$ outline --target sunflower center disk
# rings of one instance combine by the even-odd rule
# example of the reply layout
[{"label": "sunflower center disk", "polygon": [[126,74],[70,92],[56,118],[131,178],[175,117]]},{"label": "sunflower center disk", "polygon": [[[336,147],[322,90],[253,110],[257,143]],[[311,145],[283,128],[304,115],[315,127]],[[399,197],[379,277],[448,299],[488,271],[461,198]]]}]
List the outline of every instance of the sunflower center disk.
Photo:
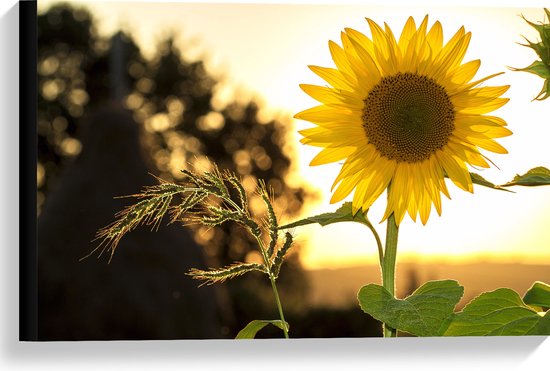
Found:
[{"label": "sunflower center disk", "polygon": [[398,162],[414,163],[423,161],[447,144],[448,140],[454,129],[454,108],[445,89],[431,78],[410,73],[399,73],[392,76],[384,77],[369,93],[364,102],[363,117],[363,126],[369,142],[375,146],[381,155]]}]

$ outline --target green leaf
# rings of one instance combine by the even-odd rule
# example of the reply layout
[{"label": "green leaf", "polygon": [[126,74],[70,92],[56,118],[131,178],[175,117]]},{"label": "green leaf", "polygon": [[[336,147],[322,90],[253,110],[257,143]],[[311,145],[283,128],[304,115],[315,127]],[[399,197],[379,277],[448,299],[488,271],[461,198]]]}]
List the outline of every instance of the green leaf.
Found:
[{"label": "green leaf", "polygon": [[511,191],[503,188],[488,181],[480,175],[475,173],[470,173],[471,179],[472,179],[472,183],[476,184],[490,188],[509,192],[513,192]]},{"label": "green leaf", "polygon": [[444,333],[445,336],[481,336],[494,335],[498,336],[507,335],[512,335],[541,334],[549,329],[546,318],[543,322],[539,322],[544,318],[524,303],[516,292],[507,288],[502,288],[494,291],[481,294],[464,307],[463,311],[455,314]]},{"label": "green leaf", "polygon": [[537,167],[530,170],[526,173],[522,175],[516,175],[512,181],[502,185],[503,187],[510,186],[518,185],[525,186],[533,186],[550,185],[550,170],[544,167]]},{"label": "green leaf", "polygon": [[404,300],[394,298],[384,287],[376,284],[369,284],[360,289],[358,296],[359,303],[362,310],[378,320],[385,323],[391,327],[419,336],[438,336],[443,332],[446,325],[446,319],[453,314],[454,308],[462,296],[464,291],[463,287],[453,280],[442,280],[440,281],[430,281],[421,286],[412,294]]},{"label": "green leaf", "polygon": [[[259,331],[266,326],[270,324],[275,326],[283,330],[283,322],[280,320],[253,320],[238,333],[235,339],[254,339],[258,331]],[[287,329],[289,328],[289,324],[285,322]]]},{"label": "green leaf", "polygon": [[529,331],[528,335],[550,335],[550,311],[547,311],[543,317],[539,319],[538,323]]},{"label": "green leaf", "polygon": [[536,281],[531,287],[525,294],[523,298],[524,303],[541,307],[550,307],[550,285],[539,281]]},{"label": "green leaf", "polygon": [[279,229],[284,229],[293,228],[306,225],[317,223],[323,226],[335,223],[344,222],[358,222],[369,226],[369,223],[366,219],[364,214],[360,210],[354,215],[352,212],[352,202],[346,202],[334,212],[325,213],[310,217],[279,227]]}]

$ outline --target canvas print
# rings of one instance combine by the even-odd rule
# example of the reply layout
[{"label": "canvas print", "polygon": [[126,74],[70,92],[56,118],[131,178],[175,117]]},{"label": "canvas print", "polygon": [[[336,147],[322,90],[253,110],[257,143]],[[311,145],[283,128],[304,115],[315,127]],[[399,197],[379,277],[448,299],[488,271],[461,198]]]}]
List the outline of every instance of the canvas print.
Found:
[{"label": "canvas print", "polygon": [[37,30],[37,175],[38,341],[113,340],[483,336],[550,335],[550,154],[547,143],[550,132],[550,10],[541,8],[400,7],[387,5],[223,4],[195,3],[59,1],[38,1]]}]

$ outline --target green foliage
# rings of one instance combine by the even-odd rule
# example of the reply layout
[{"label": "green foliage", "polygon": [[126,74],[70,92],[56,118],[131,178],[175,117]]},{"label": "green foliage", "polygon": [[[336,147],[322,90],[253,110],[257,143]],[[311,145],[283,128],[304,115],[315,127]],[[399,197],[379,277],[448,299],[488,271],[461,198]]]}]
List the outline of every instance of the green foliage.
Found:
[{"label": "green foliage", "polygon": [[517,185],[524,186],[533,186],[550,185],[550,170],[544,167],[537,167],[530,170],[522,175],[516,175],[512,181],[501,186],[504,187]]},{"label": "green foliage", "polygon": [[343,222],[356,222],[367,225],[371,225],[370,224],[366,217],[366,213],[358,212],[353,215],[351,202],[346,202],[334,212],[325,213],[310,217],[305,218],[289,224],[279,227],[279,229],[288,229],[317,223],[322,226],[326,226],[331,224]]},{"label": "green foliage", "polygon": [[466,305],[462,311],[454,313],[454,308],[463,294],[463,287],[453,280],[428,281],[405,299],[396,299],[382,286],[375,284],[365,285],[358,293],[359,304],[363,311],[390,327],[418,336],[492,336],[515,335],[550,335],[550,314],[537,311],[537,307],[547,307],[550,302],[550,285],[536,281],[527,292],[522,300],[517,292],[507,288],[502,288],[481,294]]},{"label": "green foliage", "polygon": [[502,186],[495,185],[495,184],[487,180],[480,175],[475,173],[470,173],[471,179],[472,179],[472,183],[476,184],[490,188],[498,190],[509,191],[507,192],[512,192],[512,191],[502,188]]},{"label": "green foliage", "polygon": [[[235,339],[254,339],[258,331],[259,331],[269,324],[273,325],[281,329],[284,329],[282,320],[253,320],[244,328],[238,333]],[[288,329],[289,324],[285,322],[286,328]]]},{"label": "green foliage", "polygon": [[[247,263],[237,262],[223,268],[207,270],[192,269],[188,274],[194,278],[210,284],[227,280],[251,271],[259,271],[276,278],[285,257],[292,244],[292,235],[286,232],[284,244],[278,249],[278,223],[265,184],[260,182],[256,190],[257,194],[264,202],[268,215],[259,222],[251,213],[247,193],[236,175],[228,171],[221,172],[214,165],[212,170],[200,174],[189,170],[181,170],[187,176],[183,185],[166,182],[157,177],[160,184],[144,188],[141,193],[130,196],[140,200],[118,213],[114,222],[97,232],[97,236],[102,242],[94,251],[100,248],[110,250],[112,256],[121,238],[141,224],[150,225],[157,229],[166,214],[171,216],[169,223],[180,221],[184,223],[197,223],[212,227],[231,221],[235,222],[248,231],[257,241],[260,252],[264,258],[264,264]],[[263,246],[266,235],[269,239],[268,250]],[[180,202],[173,202],[176,196],[180,197]]]},{"label": "green foliage", "polygon": [[359,303],[363,311],[391,327],[419,336],[436,336],[440,334],[447,318],[452,314],[455,306],[459,301],[463,294],[464,289],[456,281],[450,280],[431,281],[424,284],[404,300],[393,298],[389,291],[377,284],[369,284],[360,289],[358,296]]},{"label": "green foliage", "polygon": [[279,229],[288,229],[316,223],[325,226],[336,223],[345,222],[356,222],[367,226],[373,234],[376,240],[380,262],[381,260],[382,262],[383,250],[379,236],[376,230],[367,217],[367,213],[360,210],[353,214],[352,203],[350,202],[346,202],[334,212],[325,213],[310,217],[305,218],[289,224],[279,227]]},{"label": "green foliage", "polygon": [[506,183],[501,185],[497,185],[487,180],[478,174],[474,173],[470,173],[471,177],[473,183],[489,188],[499,190],[511,192],[511,191],[503,187],[518,186],[537,186],[550,185],[550,170],[544,167],[540,166],[531,169],[524,174],[515,176],[512,181]]},{"label": "green foliage", "polygon": [[[249,197],[241,182],[233,172],[221,171],[213,164],[212,170],[199,173],[189,170],[181,170],[186,177],[182,185],[166,182],[157,177],[160,184],[144,188],[141,193],[131,196],[139,200],[136,204],[129,206],[116,215],[117,219],[110,225],[98,231],[97,236],[102,242],[92,253],[101,248],[101,254],[106,249],[110,250],[112,257],[119,242],[123,236],[141,224],[159,226],[165,215],[171,215],[169,223],[180,221],[184,223],[196,223],[212,227],[231,221],[242,227],[257,243],[257,247],[263,259],[262,264],[237,262],[225,267],[206,270],[192,269],[186,274],[207,284],[221,283],[249,272],[256,271],[266,274],[270,280],[282,321],[253,321],[240,332],[237,338],[253,338],[257,332],[267,324],[271,323],[281,328],[288,338],[287,326],[282,326],[284,318],[275,282],[293,241],[292,235],[286,232],[283,245],[278,247],[278,223],[265,182],[260,182],[256,188],[255,196],[262,200],[266,209],[265,216],[261,218],[253,215],[249,207]],[[178,201],[174,201],[176,196],[180,197]]]},{"label": "green foliage", "polygon": [[[524,18],[525,21],[539,32],[540,41],[535,43],[526,39],[527,43],[522,45],[533,49],[537,54],[540,59],[535,61],[527,67],[523,68],[513,68],[513,70],[527,72],[537,75],[545,80],[542,88],[538,95],[534,98],[537,100],[543,100],[550,97],[550,23],[542,24],[544,23],[538,24],[531,22]],[[548,9],[544,9],[547,17],[550,21],[550,12]]]},{"label": "green foliage", "polygon": [[502,288],[489,292],[483,293],[474,299],[460,312],[455,315],[443,335],[448,336],[484,336],[491,335],[495,336],[512,335],[542,335],[544,331],[548,330],[548,319],[541,316],[534,310],[523,302],[518,294],[513,290],[506,288]]},{"label": "green foliage", "polygon": [[550,285],[539,281],[536,281],[531,287],[525,294],[523,298],[523,302],[531,306],[534,306],[550,308]]},{"label": "green foliage", "polygon": [[528,335],[550,335],[550,311],[547,311],[542,318],[540,318],[533,328],[526,334]]}]

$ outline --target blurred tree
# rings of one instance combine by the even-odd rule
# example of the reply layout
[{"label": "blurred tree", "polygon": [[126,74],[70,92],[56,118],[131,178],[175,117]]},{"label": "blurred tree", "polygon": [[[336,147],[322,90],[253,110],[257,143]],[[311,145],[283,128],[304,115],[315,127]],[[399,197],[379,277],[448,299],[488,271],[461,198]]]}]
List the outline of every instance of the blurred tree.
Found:
[{"label": "blurred tree", "polygon": [[65,5],[53,6],[47,13],[38,16],[38,58],[37,62],[39,95],[38,100],[37,130],[38,160],[37,176],[38,184],[38,212],[40,212],[45,196],[54,184],[62,167],[80,152],[81,144],[75,137],[78,118],[82,116],[89,101],[89,97],[86,88],[86,75],[84,70],[97,56],[96,42],[97,38],[90,14],[82,9],[74,9]]},{"label": "blurred tree", "polygon": [[[258,116],[259,107],[253,102],[244,103],[230,102],[223,107],[214,108],[212,102],[218,83],[206,70],[202,61],[186,61],[172,36],[160,43],[155,56],[148,60],[142,56],[138,47],[128,34],[119,33],[117,37],[124,43],[125,70],[122,78],[129,88],[123,99],[126,108],[132,112],[134,120],[143,125],[142,141],[152,160],[150,171],[168,180],[178,180],[181,176],[180,169],[190,166],[205,166],[207,158],[218,164],[220,168],[232,170],[240,174],[246,187],[251,190],[256,180],[264,179],[273,190],[274,204],[285,217],[291,217],[299,212],[305,197],[312,196],[301,187],[290,187],[286,181],[290,165],[289,154],[283,150],[288,123],[277,120],[259,121]],[[60,178],[61,170],[80,153],[82,145],[76,135],[80,118],[113,92],[109,72],[112,68],[113,41],[98,36],[90,13],[84,9],[62,4],[54,6],[38,17],[38,70],[39,76],[38,129],[38,166],[37,170],[39,199],[38,212]],[[265,277],[251,275],[246,278],[227,282],[227,295],[221,295],[226,335],[234,336],[250,319],[276,317],[270,286]],[[247,261],[256,259],[254,244],[245,233],[232,224],[212,229],[192,225],[195,241],[204,246],[211,267],[226,265],[236,260]],[[282,300],[288,311],[300,312],[303,308],[307,284],[296,254],[283,267],[280,278]],[[259,203],[251,202],[256,211],[260,211]]]}]

